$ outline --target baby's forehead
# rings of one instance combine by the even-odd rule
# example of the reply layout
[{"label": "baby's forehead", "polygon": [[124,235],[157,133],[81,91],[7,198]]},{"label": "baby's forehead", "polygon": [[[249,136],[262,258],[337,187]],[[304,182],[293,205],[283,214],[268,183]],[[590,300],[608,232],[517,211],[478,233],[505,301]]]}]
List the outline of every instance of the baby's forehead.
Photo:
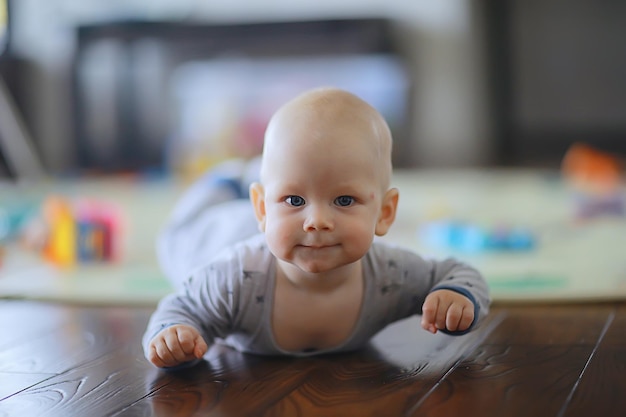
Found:
[{"label": "baby's forehead", "polygon": [[378,112],[366,102],[352,94],[343,90],[320,90],[300,96],[284,105],[271,119],[266,132],[264,151],[264,168],[268,168],[268,159],[274,160],[276,154],[286,157],[285,152],[295,147],[316,153],[323,152],[336,154],[340,152],[349,152],[354,156],[365,157],[373,165],[370,169],[380,169],[384,178],[388,177],[386,171],[390,170],[391,137],[386,122]]},{"label": "baby's forehead", "polygon": [[341,106],[334,102],[325,107],[323,100],[311,102],[295,103],[277,114],[270,126],[266,140],[288,140],[293,141],[302,138],[311,139],[337,136],[335,140],[341,139],[342,135],[356,136],[360,138],[364,146],[371,146],[383,139],[379,133],[384,130],[383,121],[367,108],[351,102]]},{"label": "baby's forehead", "polygon": [[331,92],[305,95],[285,105],[282,111],[290,115],[299,115],[305,118],[335,120],[361,118],[371,117],[375,111],[371,106],[359,98],[351,94],[341,91],[333,91]]}]

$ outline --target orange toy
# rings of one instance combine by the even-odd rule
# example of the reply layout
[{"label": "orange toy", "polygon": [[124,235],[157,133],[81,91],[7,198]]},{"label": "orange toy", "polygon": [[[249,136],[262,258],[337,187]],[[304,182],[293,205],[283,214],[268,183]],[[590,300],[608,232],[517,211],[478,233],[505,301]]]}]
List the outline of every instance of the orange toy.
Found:
[{"label": "orange toy", "polygon": [[562,163],[562,171],[565,179],[569,181],[573,187],[576,216],[579,220],[608,215],[616,215],[622,217],[626,216],[626,196],[621,186],[623,169],[622,162],[615,156],[605,152],[599,151],[585,144],[576,143],[566,153]]},{"label": "orange toy", "polygon": [[579,143],[574,143],[566,153],[562,162],[562,171],[566,179],[569,179],[575,187],[584,192],[588,192],[595,194],[605,195],[614,193],[618,188],[620,183],[623,170],[622,164],[618,158],[611,154],[597,150],[585,144]]}]

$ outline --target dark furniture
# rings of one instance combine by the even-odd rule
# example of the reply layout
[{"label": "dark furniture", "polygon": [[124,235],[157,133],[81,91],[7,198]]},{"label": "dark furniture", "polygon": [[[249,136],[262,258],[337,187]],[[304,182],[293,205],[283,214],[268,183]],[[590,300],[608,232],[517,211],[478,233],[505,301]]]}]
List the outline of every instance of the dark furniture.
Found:
[{"label": "dark furniture", "polygon": [[0,21],[0,178],[10,178],[14,180],[31,179],[40,179],[44,174],[44,169],[28,127],[22,113],[23,107],[18,99],[20,90],[17,86],[19,83],[20,77],[18,64],[19,60],[14,57],[11,50],[12,14],[11,1],[0,2],[0,14],[4,14],[7,18],[4,27]]},{"label": "dark furniture", "polygon": [[[73,97],[73,115],[78,168],[113,171],[162,168],[167,162],[168,141],[174,136],[175,105],[171,104],[170,79],[175,70],[186,63],[224,57],[244,57],[252,60],[288,57],[303,57],[381,54],[396,55],[391,25],[387,19],[377,18],[340,19],[224,24],[180,22],[124,21],[83,25],[76,28],[76,51],[72,65]],[[406,126],[394,126],[400,143],[407,140]],[[399,107],[407,107],[406,103],[400,103]]]},{"label": "dark furniture", "polygon": [[486,35],[488,80],[491,93],[491,110],[498,161],[504,164],[557,166],[566,150],[575,142],[583,142],[603,150],[626,156],[626,52],[624,44],[626,37],[626,3],[612,0],[548,0],[539,2],[520,0],[485,0],[480,3],[483,9]]}]

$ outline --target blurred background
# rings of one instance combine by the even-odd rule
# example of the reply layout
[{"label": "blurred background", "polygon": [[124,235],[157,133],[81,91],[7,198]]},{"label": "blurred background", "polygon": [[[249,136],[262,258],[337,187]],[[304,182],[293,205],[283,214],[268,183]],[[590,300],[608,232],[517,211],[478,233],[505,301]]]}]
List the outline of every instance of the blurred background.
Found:
[{"label": "blurred background", "polygon": [[[2,173],[15,175],[8,153],[39,159],[47,173],[62,175],[129,172],[172,172],[193,176],[221,160],[235,156],[249,157],[259,152],[267,119],[278,106],[304,89],[322,85],[335,85],[355,92],[379,109],[391,124],[395,139],[395,165],[401,167],[557,166],[567,148],[574,142],[586,142],[605,151],[626,154],[626,2],[615,0],[318,0],[314,2],[235,0],[0,0],[0,76],[3,81],[0,132]],[[15,149],[16,141],[31,143],[30,150]]]}]

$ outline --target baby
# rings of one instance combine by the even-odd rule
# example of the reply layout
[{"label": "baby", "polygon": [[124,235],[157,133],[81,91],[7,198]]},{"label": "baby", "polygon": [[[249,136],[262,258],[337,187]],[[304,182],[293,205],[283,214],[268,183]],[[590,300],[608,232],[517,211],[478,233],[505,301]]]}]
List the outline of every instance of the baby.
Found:
[{"label": "baby", "polygon": [[258,226],[262,232],[233,245],[191,272],[180,291],[163,299],[151,319],[144,337],[145,356],[157,367],[169,368],[190,365],[204,356],[210,344],[218,340],[240,351],[258,354],[303,356],[355,350],[362,347],[378,332],[390,323],[415,314],[422,314],[422,328],[434,333],[439,330],[452,334],[465,334],[488,312],[489,298],[487,284],[476,270],[452,259],[440,261],[426,260],[410,251],[373,240],[375,236],[386,235],[395,218],[399,192],[390,186],[392,171],[391,156],[392,138],[385,120],[373,107],[350,93],[331,87],[306,92],[287,103],[276,112],[267,126],[259,180],[250,186],[250,198]]}]

